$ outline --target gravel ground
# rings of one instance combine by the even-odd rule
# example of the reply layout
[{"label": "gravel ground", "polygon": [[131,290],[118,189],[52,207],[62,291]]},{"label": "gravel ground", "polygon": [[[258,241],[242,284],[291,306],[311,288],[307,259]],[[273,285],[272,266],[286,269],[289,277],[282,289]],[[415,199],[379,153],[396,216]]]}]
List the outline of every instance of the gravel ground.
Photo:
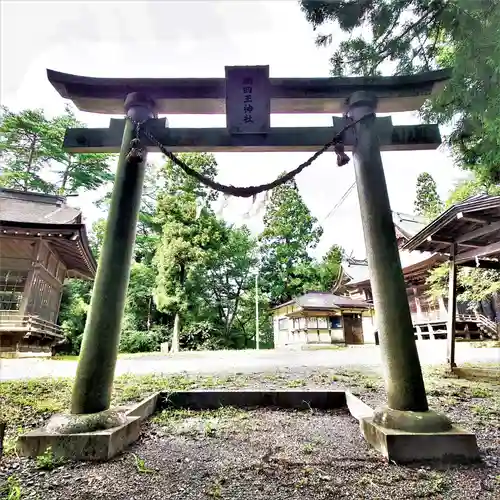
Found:
[{"label": "gravel ground", "polygon": [[[172,411],[155,415],[143,428],[141,439],[120,456],[104,464],[69,463],[50,471],[41,471],[34,460],[5,457],[0,466],[0,499],[2,484],[8,476],[16,478],[11,485],[11,492],[18,483],[22,496],[12,496],[9,500],[27,499],[46,500],[77,500],[234,499],[353,499],[402,499],[425,498],[457,500],[500,499],[500,386],[443,377],[442,372],[428,375],[428,392],[430,407],[446,413],[455,423],[476,432],[483,463],[473,466],[420,465],[402,466],[387,463],[362,439],[357,422],[344,411],[326,412],[294,412],[263,409],[248,411],[227,408],[212,412]],[[239,387],[284,388],[349,387],[374,408],[386,399],[377,374],[331,371],[305,373],[277,372],[227,381],[223,384],[235,390]],[[196,382],[199,387],[219,386],[221,381],[206,379]]]},{"label": "gravel ground", "polygon": [[428,498],[462,500],[499,498],[500,488],[496,478],[500,472],[499,466],[482,464],[477,466],[431,467],[425,465],[406,467],[386,463],[362,438],[356,420],[343,410],[328,412],[291,412],[263,409],[246,412],[239,410],[225,409],[225,411],[160,415],[145,426],[141,439],[124,454],[105,464],[78,464],[66,466],[51,472],[33,472],[29,466],[19,474],[27,498],[39,498],[45,500],[154,500],[158,499],[187,500],[216,498],[249,500],[268,499],[401,499]]}]

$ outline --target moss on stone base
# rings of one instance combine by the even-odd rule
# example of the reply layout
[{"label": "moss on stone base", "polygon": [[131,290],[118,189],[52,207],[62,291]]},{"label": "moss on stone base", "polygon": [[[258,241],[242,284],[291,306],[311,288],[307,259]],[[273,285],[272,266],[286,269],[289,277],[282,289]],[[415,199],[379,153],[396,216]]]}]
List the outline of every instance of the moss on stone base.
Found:
[{"label": "moss on stone base", "polygon": [[430,410],[425,412],[402,411],[392,409],[387,407],[383,407],[375,410],[373,418],[373,422],[378,425],[387,429],[391,429],[415,433],[427,433],[444,432],[449,431],[452,427],[452,423],[446,416]]},{"label": "moss on stone base", "polygon": [[62,415],[54,415],[49,421],[46,426],[45,431],[49,433],[58,434],[75,434],[92,432],[109,429],[121,426],[127,423],[127,418],[124,411],[110,410],[106,410],[101,412],[92,414]]}]

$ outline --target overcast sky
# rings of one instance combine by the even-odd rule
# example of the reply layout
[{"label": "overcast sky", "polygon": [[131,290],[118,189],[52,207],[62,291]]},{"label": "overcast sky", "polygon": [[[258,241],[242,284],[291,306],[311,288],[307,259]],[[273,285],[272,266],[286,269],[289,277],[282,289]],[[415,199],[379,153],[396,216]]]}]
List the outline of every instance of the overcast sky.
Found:
[{"label": "overcast sky", "polygon": [[[86,76],[105,77],[224,77],[224,65],[270,65],[270,77],[329,77],[329,49],[319,49],[314,45],[315,34],[306,21],[296,1],[281,0],[263,1],[182,0],[178,1],[143,0],[139,2],[113,1],[11,1],[1,0],[1,103],[15,110],[33,107],[44,108],[50,116],[64,110],[64,101],[46,80],[46,68]],[[444,151],[386,152],[383,157],[392,210],[412,213],[416,178],[421,172],[429,171],[437,181],[441,195],[445,196],[463,174],[453,166]],[[327,153],[296,178],[300,192],[314,216],[322,221],[354,181],[352,162],[341,169],[337,168],[334,153]],[[219,181],[236,185],[258,184],[271,180],[284,170],[291,170],[310,156],[306,153],[222,153],[216,155],[219,166]],[[340,244],[360,258],[365,256],[357,195],[355,189],[336,212],[324,222],[324,235],[318,249],[320,255],[334,243]],[[231,200],[223,212],[226,219],[239,223],[245,222],[255,231],[260,230],[262,214],[244,218],[252,203],[248,200]],[[330,126],[332,117],[325,115],[282,115],[272,117],[273,126]],[[170,127],[225,126],[225,116],[176,116],[169,117]],[[97,198],[95,192],[70,201],[81,207],[89,224],[101,215],[92,202]],[[109,117],[78,112],[78,118],[91,126],[107,126]],[[407,113],[392,116],[395,124],[417,124],[416,116]],[[149,157],[160,162],[161,157],[155,154]]]}]

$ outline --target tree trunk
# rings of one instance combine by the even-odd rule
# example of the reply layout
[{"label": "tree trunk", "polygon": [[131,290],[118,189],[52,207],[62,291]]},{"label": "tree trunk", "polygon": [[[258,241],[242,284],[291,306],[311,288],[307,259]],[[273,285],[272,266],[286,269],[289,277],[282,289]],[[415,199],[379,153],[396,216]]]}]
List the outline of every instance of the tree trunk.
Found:
[{"label": "tree trunk", "polygon": [[152,297],[149,298],[148,306],[147,325],[147,331],[150,331],[151,325],[151,311],[152,301]]},{"label": "tree trunk", "polygon": [[66,168],[63,174],[60,188],[59,189],[60,194],[63,195],[65,194],[67,182],[68,182],[69,175],[72,165],[72,157],[70,156],[67,163]]},{"label": "tree trunk", "polygon": [[5,431],[6,423],[4,422],[0,422],[0,458],[2,457],[3,451],[3,444]]},{"label": "tree trunk", "polygon": [[[28,160],[26,168],[26,173],[28,174],[30,173],[33,161],[36,144],[37,140],[37,136],[35,135],[32,140],[30,147]],[[28,191],[28,186],[26,182],[26,180],[24,186],[23,191]]]},{"label": "tree trunk", "polygon": [[174,323],[173,333],[172,338],[171,353],[175,353],[179,352],[179,344],[180,322],[180,315],[178,311],[175,316]]}]

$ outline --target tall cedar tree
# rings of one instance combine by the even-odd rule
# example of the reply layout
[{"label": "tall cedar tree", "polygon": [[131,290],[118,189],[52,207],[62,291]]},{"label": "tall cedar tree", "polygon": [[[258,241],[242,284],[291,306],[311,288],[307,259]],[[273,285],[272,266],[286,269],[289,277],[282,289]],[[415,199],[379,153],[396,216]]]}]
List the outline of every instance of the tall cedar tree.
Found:
[{"label": "tall cedar tree", "polygon": [[323,232],[322,228],[317,224],[317,219],[313,217],[304,202],[298,190],[295,179],[274,189],[271,195],[264,219],[265,228],[261,235],[262,267],[262,275],[263,289],[267,293],[272,304],[278,304],[286,301],[306,291],[317,278],[317,269],[308,252],[316,247]]},{"label": "tall cedar tree", "polygon": [[414,203],[415,213],[431,220],[438,216],[443,211],[443,204],[439,196],[436,183],[433,177],[428,172],[424,172],[418,176],[416,184],[416,195]]},{"label": "tall cedar tree", "polygon": [[[156,220],[162,224],[162,232],[154,260],[157,272],[155,294],[155,303],[160,311],[173,313],[174,317],[174,328],[172,340],[172,351],[178,351],[182,317],[187,313],[191,303],[190,294],[192,288],[193,274],[196,268],[203,265],[213,247],[220,245],[221,234],[215,216],[208,203],[216,196],[212,191],[205,188],[194,179],[186,175],[169,160],[164,168],[165,186],[158,200]],[[184,161],[199,172],[208,177],[214,178],[217,172],[217,164],[212,154],[187,153],[180,156]],[[201,202],[202,208],[198,208]]]}]

